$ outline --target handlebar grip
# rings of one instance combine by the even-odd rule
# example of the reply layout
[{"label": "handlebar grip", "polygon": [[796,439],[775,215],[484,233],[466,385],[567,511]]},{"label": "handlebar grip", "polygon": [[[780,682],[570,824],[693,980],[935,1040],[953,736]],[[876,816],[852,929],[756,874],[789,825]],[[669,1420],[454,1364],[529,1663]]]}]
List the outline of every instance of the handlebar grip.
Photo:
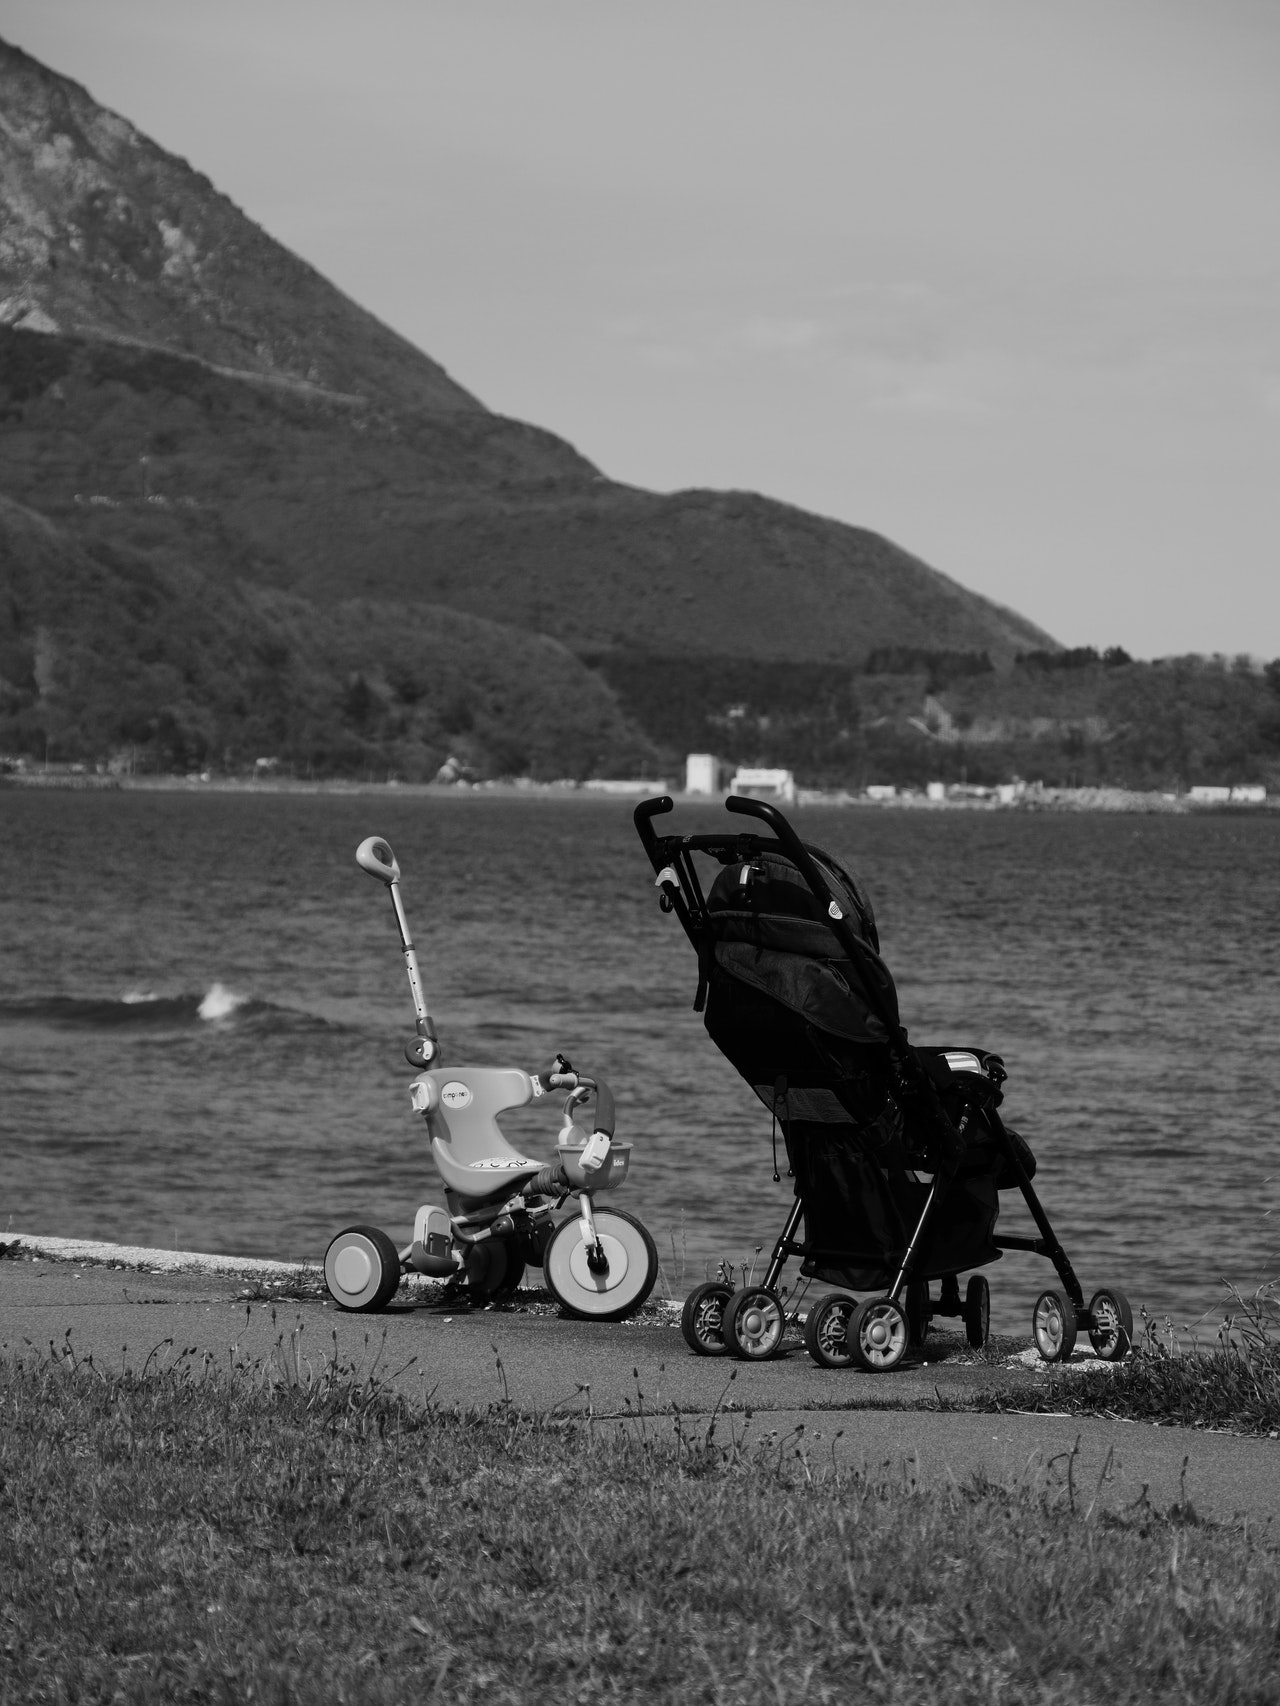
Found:
[{"label": "handlebar grip", "polygon": [[596,1110],[594,1129],[610,1138],[615,1134],[616,1114],[614,1098],[607,1084],[602,1080],[597,1080],[595,1084]]},{"label": "handlebar grip", "polygon": [[616,1121],[616,1110],[614,1097],[606,1082],[574,1072],[565,1073],[549,1070],[535,1076],[545,1092],[554,1089],[566,1089],[583,1092],[583,1100],[587,1092],[593,1092],[596,1100],[596,1109],[593,1129],[613,1138]]}]

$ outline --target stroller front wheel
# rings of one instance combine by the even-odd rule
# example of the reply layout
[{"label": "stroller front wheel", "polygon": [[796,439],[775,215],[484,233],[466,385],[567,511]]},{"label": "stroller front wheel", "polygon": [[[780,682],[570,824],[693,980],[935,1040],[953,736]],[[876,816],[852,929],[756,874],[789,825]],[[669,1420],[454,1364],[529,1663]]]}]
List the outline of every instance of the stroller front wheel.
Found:
[{"label": "stroller front wheel", "polygon": [[1036,1301],[1033,1312],[1033,1336],[1042,1359],[1047,1362],[1065,1361],[1069,1359],[1074,1348],[1077,1334],[1077,1323],[1074,1308],[1064,1292],[1055,1287],[1041,1293]]},{"label": "stroller front wheel", "polygon": [[705,1356],[722,1356],[728,1354],[730,1348],[724,1337],[724,1308],[732,1294],[730,1286],[721,1282],[708,1282],[694,1289],[686,1300],[681,1314],[681,1331],[686,1343],[695,1354]]},{"label": "stroller front wheel", "polygon": [[597,1320],[620,1320],[638,1308],[649,1295],[658,1275],[657,1249],[646,1228],[633,1217],[620,1210],[598,1208],[594,1210],[595,1229],[606,1260],[602,1269],[595,1271],[590,1264],[579,1221],[572,1218],[561,1223],[547,1245],[542,1264],[546,1285],[558,1302],[570,1315]]},{"label": "stroller front wheel", "polygon": [[785,1327],[785,1312],[778,1294],[765,1287],[750,1287],[735,1291],[723,1308],[723,1331],[725,1340],[732,1354],[744,1360],[768,1360],[780,1354]]},{"label": "stroller front wheel", "polygon": [[906,1353],[910,1339],[910,1331],[905,1312],[890,1296],[864,1300],[853,1313],[848,1323],[847,1340],[853,1361],[869,1372],[888,1372],[899,1365]]},{"label": "stroller front wheel", "polygon": [[1104,1361],[1117,1361],[1126,1356],[1132,1345],[1133,1322],[1131,1309],[1126,1296],[1119,1288],[1110,1287],[1095,1292],[1089,1306],[1090,1327],[1089,1336],[1095,1355]]}]

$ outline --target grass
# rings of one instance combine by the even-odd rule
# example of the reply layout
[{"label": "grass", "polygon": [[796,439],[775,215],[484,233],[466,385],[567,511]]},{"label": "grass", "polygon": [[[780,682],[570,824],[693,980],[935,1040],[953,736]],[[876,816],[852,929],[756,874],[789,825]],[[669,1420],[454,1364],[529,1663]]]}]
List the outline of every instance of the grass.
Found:
[{"label": "grass", "polygon": [[1272,1702],[1280,1689],[1280,1558],[1239,1536],[1145,1504],[1117,1517],[1053,1483],[952,1485],[941,1491],[840,1471],[799,1433],[748,1447],[740,1420],[634,1422],[621,1430],[527,1418],[500,1397],[487,1410],[456,1415],[384,1390],[376,1369],[303,1363],[297,1336],[280,1339],[270,1364],[223,1366],[188,1358],[134,1372],[103,1370],[69,1352],[0,1368],[0,1701],[446,1701],[913,1702]]}]

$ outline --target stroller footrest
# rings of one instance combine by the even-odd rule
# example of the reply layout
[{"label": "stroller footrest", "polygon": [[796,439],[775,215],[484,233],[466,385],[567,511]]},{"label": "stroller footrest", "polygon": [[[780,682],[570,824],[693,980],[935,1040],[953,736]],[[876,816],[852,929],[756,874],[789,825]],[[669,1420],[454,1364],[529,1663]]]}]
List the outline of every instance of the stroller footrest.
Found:
[{"label": "stroller footrest", "polygon": [[995,1235],[991,1241],[998,1249],[1024,1251],[1044,1256],[1051,1255],[1050,1247],[1044,1239],[1009,1235],[1011,1236]]}]

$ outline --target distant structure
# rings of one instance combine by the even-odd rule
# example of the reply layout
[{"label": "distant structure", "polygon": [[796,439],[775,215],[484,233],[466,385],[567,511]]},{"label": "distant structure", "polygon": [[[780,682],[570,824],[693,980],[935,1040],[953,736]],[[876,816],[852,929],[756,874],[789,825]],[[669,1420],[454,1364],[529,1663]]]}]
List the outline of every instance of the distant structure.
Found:
[{"label": "distant structure", "polygon": [[1266,801],[1267,791],[1264,785],[1236,785],[1232,786],[1194,786],[1189,789],[1188,797],[1191,802],[1199,804],[1260,804]]},{"label": "distant structure", "polygon": [[796,799],[796,787],[793,773],[786,769],[740,767],[734,774],[730,783],[730,793],[757,798],[767,798],[787,804],[794,804]]},{"label": "distant structure", "polygon": [[714,795],[721,791],[719,785],[720,766],[713,753],[688,753],[686,760],[686,771],[685,792],[689,794]]}]

